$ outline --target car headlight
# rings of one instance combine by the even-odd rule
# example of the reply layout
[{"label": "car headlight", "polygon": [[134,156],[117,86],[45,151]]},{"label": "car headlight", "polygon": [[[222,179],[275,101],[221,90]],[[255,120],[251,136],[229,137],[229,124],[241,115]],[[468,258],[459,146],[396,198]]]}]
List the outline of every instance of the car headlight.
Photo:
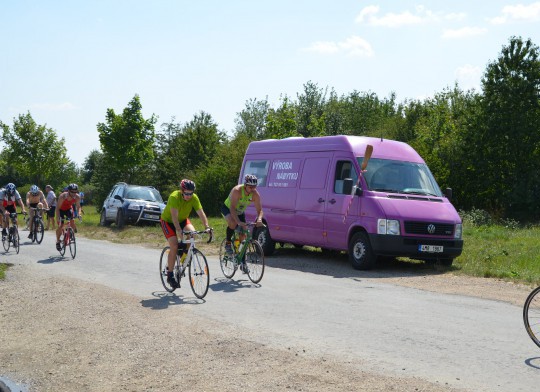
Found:
[{"label": "car headlight", "polygon": [[140,210],[143,205],[139,203],[130,203],[130,205],[128,207],[129,210]]},{"label": "car headlight", "polygon": [[399,221],[397,220],[378,219],[377,229],[377,233],[379,234],[390,235],[400,235],[400,228]]},{"label": "car headlight", "polygon": [[457,223],[455,227],[454,238],[457,239],[461,239],[462,237],[462,225],[460,222],[458,225]]}]

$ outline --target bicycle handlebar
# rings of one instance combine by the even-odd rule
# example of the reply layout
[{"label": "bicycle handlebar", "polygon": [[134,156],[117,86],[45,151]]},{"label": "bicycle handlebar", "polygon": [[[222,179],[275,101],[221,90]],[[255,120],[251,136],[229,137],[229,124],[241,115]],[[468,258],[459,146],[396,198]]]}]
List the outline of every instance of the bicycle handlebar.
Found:
[{"label": "bicycle handlebar", "polygon": [[209,240],[206,242],[209,243],[212,241],[213,237],[213,228],[208,228],[208,229],[197,231],[198,230],[192,231],[184,231],[183,229],[182,233],[185,235],[194,235],[209,234]]}]

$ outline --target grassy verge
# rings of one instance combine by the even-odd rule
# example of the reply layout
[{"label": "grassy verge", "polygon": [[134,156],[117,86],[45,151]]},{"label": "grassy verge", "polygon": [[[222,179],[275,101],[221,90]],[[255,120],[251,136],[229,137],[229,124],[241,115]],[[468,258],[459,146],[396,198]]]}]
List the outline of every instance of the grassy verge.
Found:
[{"label": "grassy verge", "polygon": [[9,265],[0,263],[0,280],[5,278],[5,271],[7,270],[8,266]]}]

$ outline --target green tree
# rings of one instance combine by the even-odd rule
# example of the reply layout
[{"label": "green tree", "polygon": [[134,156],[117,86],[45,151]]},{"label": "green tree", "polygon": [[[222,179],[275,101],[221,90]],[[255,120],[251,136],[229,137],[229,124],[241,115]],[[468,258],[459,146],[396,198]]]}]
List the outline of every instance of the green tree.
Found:
[{"label": "green tree", "polygon": [[511,37],[508,45],[504,46],[498,59],[489,64],[482,79],[482,86],[484,94],[483,107],[483,120],[484,126],[478,129],[471,153],[482,151],[482,157],[476,166],[480,187],[477,193],[490,202],[491,209],[505,215],[520,218],[540,218],[540,204],[537,199],[540,189],[540,180],[537,172],[540,167],[540,71],[539,48],[530,39],[524,40],[520,37]]},{"label": "green tree", "polygon": [[267,99],[263,100],[251,99],[245,103],[245,107],[241,112],[237,113],[237,116],[235,120],[236,127],[235,128],[235,134],[237,135],[241,134],[252,140],[260,140],[264,138],[266,133],[266,125],[268,113],[270,108]]},{"label": "green tree", "polygon": [[68,158],[64,138],[59,138],[54,130],[43,125],[38,125],[29,112],[14,119],[11,129],[3,123],[2,128],[3,134],[2,139],[6,146],[3,152],[3,158],[19,179],[35,184],[43,188],[46,182],[53,180],[60,182],[74,180],[76,173],[76,167]]},{"label": "green tree", "polygon": [[106,116],[106,123],[98,123],[97,127],[99,134],[100,145],[104,155],[104,161],[112,168],[120,173],[120,180],[131,182],[140,169],[154,158],[154,148],[155,136],[154,125],[158,119],[153,115],[148,119],[144,119],[142,113],[142,107],[139,96],[135,95],[121,115],[116,115],[113,109],[108,109]]},{"label": "green tree", "polygon": [[287,96],[282,97],[280,106],[276,109],[270,109],[267,116],[267,131],[264,138],[273,138],[278,139],[295,136],[298,136],[296,119],[297,107],[291,102]]},{"label": "green tree", "polygon": [[184,168],[193,169],[199,165],[203,165],[209,162],[216,153],[218,147],[225,139],[224,133],[219,131],[217,123],[215,123],[210,114],[201,111],[198,115],[197,113],[192,120],[186,124],[181,133],[181,140],[178,140],[182,155]]},{"label": "green tree", "polygon": [[324,109],[326,104],[326,97],[327,89],[319,88],[317,84],[309,81],[304,86],[304,90],[302,94],[297,94],[298,101],[297,106],[297,131],[300,135],[305,137],[316,136],[322,136],[326,133],[325,117],[325,113]]}]

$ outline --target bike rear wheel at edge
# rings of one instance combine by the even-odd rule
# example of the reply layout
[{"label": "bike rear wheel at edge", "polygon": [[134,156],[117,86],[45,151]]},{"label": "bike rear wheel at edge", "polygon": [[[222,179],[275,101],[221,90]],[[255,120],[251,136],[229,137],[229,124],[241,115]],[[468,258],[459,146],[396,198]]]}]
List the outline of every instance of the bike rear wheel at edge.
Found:
[{"label": "bike rear wheel at edge", "polygon": [[15,249],[17,254],[19,253],[20,247],[20,239],[17,227],[15,227],[13,228],[12,239],[13,246]]},{"label": "bike rear wheel at edge", "polygon": [[68,244],[70,251],[70,252],[72,259],[74,259],[76,255],[76,239],[74,231],[71,227],[67,230],[69,230],[69,239]]},{"label": "bike rear wheel at edge", "polygon": [[[162,251],[160,258],[159,268],[160,270],[160,276],[162,284],[166,291],[170,292],[174,292],[176,288],[168,284],[167,279],[167,277],[168,255],[170,251],[170,247],[166,246]],[[176,266],[176,262],[175,260],[175,264]]]},{"label": "bike rear wheel at edge", "polygon": [[206,258],[202,252],[197,249],[193,249],[192,258],[189,267],[189,278],[192,290],[194,294],[197,298],[201,299],[205,297],[208,291],[210,278],[208,264]]},{"label": "bike rear wheel at edge", "polygon": [[44,234],[44,227],[43,223],[41,219],[39,219],[34,221],[33,237],[33,241],[36,241],[39,245],[42,242]]},{"label": "bike rear wheel at edge", "polygon": [[538,287],[530,293],[525,302],[523,309],[523,319],[527,333],[536,345],[540,348],[540,287]]}]

